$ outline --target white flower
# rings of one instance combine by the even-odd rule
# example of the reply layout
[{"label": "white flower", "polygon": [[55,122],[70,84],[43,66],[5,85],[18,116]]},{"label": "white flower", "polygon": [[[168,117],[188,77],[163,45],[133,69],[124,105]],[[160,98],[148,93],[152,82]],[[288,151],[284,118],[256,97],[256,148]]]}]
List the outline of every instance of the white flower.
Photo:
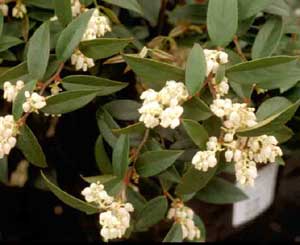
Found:
[{"label": "white flower", "polygon": [[165,128],[171,127],[170,128],[174,129],[180,125],[180,116],[182,115],[183,111],[183,107],[181,106],[172,106],[167,108],[161,113],[160,118],[161,122],[160,123],[160,125]]},{"label": "white flower", "polygon": [[8,11],[9,9],[7,4],[3,3],[1,3],[0,6],[0,11],[2,12],[3,16],[8,16]]},{"label": "white flower", "polygon": [[228,54],[222,51],[204,49],[204,53],[206,60],[206,76],[207,76],[211,73],[215,74],[216,73],[218,69],[220,64],[226,64],[228,61]]},{"label": "white flower", "polygon": [[181,226],[183,236],[181,237],[184,239],[192,240],[199,239],[201,234],[199,229],[195,224],[193,220],[194,214],[193,210],[186,206],[181,202],[176,202],[176,201],[172,203],[172,208],[169,209],[167,216],[168,219],[173,219],[175,222],[180,224]]},{"label": "white flower", "polygon": [[138,110],[141,115],[139,119],[139,121],[145,122],[144,123],[147,128],[153,128],[159,125],[159,118],[163,110],[161,105],[156,101],[149,101],[151,102],[146,101],[140,109]]},{"label": "white flower", "polygon": [[18,93],[24,86],[24,82],[20,80],[19,79],[16,83],[16,85],[12,85],[9,81],[6,81],[3,86],[4,91],[3,98],[7,100],[9,102],[13,102],[15,99]]},{"label": "white flower", "polygon": [[22,19],[25,15],[27,12],[26,6],[22,3],[19,1],[18,0],[15,6],[12,11],[12,13],[13,17],[17,18],[21,18]]},{"label": "white flower", "polygon": [[235,172],[237,181],[242,185],[248,185],[252,186],[254,185],[254,181],[257,176],[257,172],[256,163],[253,161],[252,161],[247,158],[247,154],[243,154],[243,156],[241,160],[235,163]]},{"label": "white flower", "polygon": [[158,94],[155,90],[151,89],[149,89],[145,91],[141,94],[140,99],[144,100],[144,102],[158,101]]},{"label": "white flower", "polygon": [[229,90],[229,87],[228,80],[225,76],[224,79],[218,84],[217,85],[215,79],[212,79],[212,82],[215,87],[217,96],[220,97],[224,96],[224,95],[228,94]]},{"label": "white flower", "polygon": [[213,151],[217,151],[219,149],[219,145],[217,137],[211,136],[213,137],[210,137],[208,142],[206,144],[208,150]]},{"label": "white flower", "polygon": [[50,21],[57,21],[58,19],[58,18],[55,14],[54,16],[50,18]]},{"label": "white flower", "polygon": [[33,112],[38,113],[38,109],[39,110],[46,106],[46,101],[45,97],[42,96],[35,92],[31,93],[31,95],[29,91],[25,91],[25,96],[26,100],[23,104],[23,108],[24,112]]},{"label": "white flower", "polygon": [[215,151],[211,151],[207,150],[208,151],[198,151],[194,156],[192,160],[192,163],[197,170],[206,172],[208,169],[209,168],[215,167],[217,163],[217,160],[215,155],[216,153]]},{"label": "white flower", "polygon": [[231,162],[233,158],[234,154],[232,150],[226,150],[225,155],[226,162]]},{"label": "white flower", "polygon": [[95,66],[94,60],[91,58],[86,57],[79,49],[75,50],[71,57],[71,61],[72,65],[75,65],[75,69],[78,70],[83,70],[85,72],[90,68]]},{"label": "white flower", "polygon": [[0,117],[0,159],[4,157],[4,155],[8,155],[10,153],[11,149],[15,147],[17,140],[16,142],[16,137],[18,133],[18,129],[17,124],[14,120],[13,116],[11,115],[7,115],[3,117]]},{"label": "white flower", "polygon": [[62,90],[59,86],[60,82],[58,81],[55,82],[49,86],[50,88],[51,95],[55,95],[59,94]]},{"label": "white flower", "polygon": [[78,16],[81,12],[81,5],[80,0],[71,0],[71,4],[72,16],[74,17]]}]

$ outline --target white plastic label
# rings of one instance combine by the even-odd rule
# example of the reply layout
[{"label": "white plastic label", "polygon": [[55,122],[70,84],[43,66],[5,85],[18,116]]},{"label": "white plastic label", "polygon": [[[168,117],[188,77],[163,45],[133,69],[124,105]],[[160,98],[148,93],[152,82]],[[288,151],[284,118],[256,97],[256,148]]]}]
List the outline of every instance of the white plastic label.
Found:
[{"label": "white plastic label", "polygon": [[269,164],[258,171],[258,176],[255,180],[255,186],[253,187],[248,186],[244,187],[239,184],[236,185],[243,190],[248,197],[245,201],[238,202],[233,205],[233,212],[232,223],[233,227],[236,227],[246,223],[252,220],[258,216],[262,213],[273,203],[278,169],[278,164]]}]

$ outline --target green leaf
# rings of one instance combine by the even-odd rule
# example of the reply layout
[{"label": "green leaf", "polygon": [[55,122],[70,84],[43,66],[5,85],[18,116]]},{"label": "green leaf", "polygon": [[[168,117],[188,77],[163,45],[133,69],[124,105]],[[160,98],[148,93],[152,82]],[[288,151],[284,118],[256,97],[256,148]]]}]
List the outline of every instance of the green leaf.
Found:
[{"label": "green leaf", "polygon": [[238,4],[239,18],[241,20],[243,20],[255,15],[261,11],[269,5],[273,0],[238,0]]},{"label": "green leaf", "polygon": [[50,53],[50,37],[49,22],[46,22],[40,26],[35,32],[32,36],[29,42],[29,45],[27,55],[27,62],[29,74],[33,79],[42,79],[46,71],[49,59]]},{"label": "green leaf", "polygon": [[268,20],[263,26],[258,33],[255,39],[255,41],[252,48],[252,59],[255,59],[263,57],[270,56],[275,52],[278,46],[280,41],[283,34],[283,23],[282,18],[274,17]]},{"label": "green leaf", "polygon": [[132,188],[133,187],[128,186],[128,188],[126,190],[127,198],[128,202],[132,203],[133,207],[134,205],[134,210],[137,215],[139,215],[140,212],[144,207],[147,202],[145,198],[137,191]]},{"label": "green leaf", "polygon": [[280,88],[282,93],[294,85],[300,78],[300,64],[296,57],[290,56],[273,56],[275,57],[264,58],[237,64],[228,68],[226,74],[230,82],[234,82],[237,84],[241,84],[251,86],[256,83],[260,88],[267,89],[273,89]]},{"label": "green leaf", "polygon": [[163,242],[171,242],[173,243],[182,242],[183,238],[181,224],[177,223],[173,223],[172,227],[171,228],[164,239]]},{"label": "green leaf", "polygon": [[196,194],[196,198],[204,202],[210,203],[213,204],[229,204],[241,201],[247,199],[247,197],[243,192],[242,190],[241,190],[233,184],[221,178],[217,177],[215,177],[209,182],[207,186]]},{"label": "green leaf", "polygon": [[167,211],[168,205],[167,198],[163,196],[159,196],[155,198],[150,200],[141,211],[139,216],[135,225],[136,230],[144,230],[156,224],[164,218]]},{"label": "green leaf", "polygon": [[92,214],[99,213],[99,209],[96,207],[73,196],[67,193],[62,190],[57,186],[50,181],[43,172],[44,171],[41,171],[41,175],[44,180],[46,185],[49,189],[56,197],[69,206],[73,208],[81,211],[84,212],[89,215]]},{"label": "green leaf", "polygon": [[22,76],[23,76],[28,73],[27,66],[27,62],[23,62],[19,64],[18,65],[11,68],[6,71],[0,75],[0,86],[2,87],[5,81],[10,81],[15,80]]},{"label": "green leaf", "polygon": [[292,104],[284,109],[269,117],[259,122],[254,126],[246,129],[240,130],[238,130],[238,134],[242,136],[258,136],[262,134],[265,134],[278,130],[279,127],[281,127],[291,119],[297,110],[300,104],[300,100],[299,99],[296,103]]},{"label": "green leaf", "polygon": [[169,17],[169,21],[174,24],[176,24],[182,22],[187,22],[193,24],[206,24],[206,19],[207,7],[206,5],[198,4],[187,4],[183,5],[177,5],[173,10],[168,13]]},{"label": "green leaf", "polygon": [[103,138],[100,134],[95,144],[95,148],[94,149],[96,161],[98,167],[101,172],[102,173],[107,174],[111,174],[112,172],[112,167],[111,162],[107,154],[104,145]]},{"label": "green leaf", "polygon": [[137,161],[136,165],[136,169],[139,175],[143,177],[148,177],[153,176],[160,173],[165,170],[173,164],[183,153],[183,151],[166,150],[162,150],[160,151],[149,151],[140,155],[140,156]]},{"label": "green leaf", "polygon": [[103,1],[113,5],[120,6],[118,7],[124,8],[130,10],[131,10],[140,14],[143,15],[143,12],[141,7],[137,0],[125,0],[127,1],[121,0],[103,0]]},{"label": "green leaf", "polygon": [[60,61],[65,62],[72,54],[74,50],[79,44],[85,31],[89,21],[95,9],[91,9],[73,20],[61,33],[58,39],[56,47],[56,51],[57,59]]},{"label": "green leaf", "polygon": [[206,142],[207,142],[209,137],[207,132],[205,128],[200,124],[197,121],[186,119],[183,120],[183,125],[186,131],[195,144],[202,150],[204,150],[206,147]]},{"label": "green leaf", "polygon": [[213,43],[219,46],[225,46],[232,41],[235,34],[237,30],[238,24],[238,4],[237,0],[228,0],[224,1],[216,0],[209,0],[208,5],[207,19],[207,23],[208,33]]},{"label": "green leaf", "polygon": [[199,242],[205,242],[206,238],[206,232],[205,225],[201,218],[196,214],[194,213],[193,219],[196,226],[200,229],[200,234],[201,232],[200,236],[201,236],[199,240]]},{"label": "green leaf", "polygon": [[167,64],[168,63],[159,62],[151,59],[145,58],[141,58],[137,56],[133,55],[122,55],[127,63],[133,70],[137,75],[141,77],[146,84],[150,87],[156,89],[160,89],[164,86],[166,81],[169,80],[184,81],[184,72],[181,68]]},{"label": "green leaf", "polygon": [[121,190],[125,188],[126,188],[124,184],[123,180],[117,177],[114,178],[104,183],[104,188],[110,196],[114,196],[119,195]]},{"label": "green leaf", "polygon": [[0,182],[6,184],[8,183],[8,162],[7,157],[4,157],[0,159]]},{"label": "green leaf", "polygon": [[275,137],[279,143],[280,144],[281,144],[289,140],[294,134],[294,133],[291,129],[286,126],[279,126],[277,129],[269,133],[271,135]]},{"label": "green leaf", "polygon": [[209,168],[207,172],[200,171],[191,166],[189,170],[183,175],[181,183],[177,186],[176,191],[177,195],[189,194],[194,192],[198,192],[199,190],[203,189],[215,174],[215,173],[217,169],[217,165],[213,168]]},{"label": "green leaf", "polygon": [[202,88],[206,73],[206,62],[203,50],[199,44],[194,44],[194,45],[191,51],[187,60],[185,77],[186,85],[190,95],[195,95]]},{"label": "green leaf", "polygon": [[72,14],[71,5],[71,1],[69,0],[54,0],[55,15],[57,16],[59,21],[62,25],[64,27],[68,25],[72,20]]},{"label": "green leaf", "polygon": [[200,121],[205,120],[211,117],[212,115],[212,113],[210,109],[205,102],[200,99],[197,97],[193,97],[193,98],[189,100],[183,104],[184,112],[182,117],[185,119],[191,119],[196,121]]},{"label": "green leaf", "polygon": [[104,105],[104,107],[112,116],[118,120],[133,121],[138,119],[140,115],[138,112],[138,110],[141,106],[141,104],[135,101],[131,100],[127,100],[123,99],[125,100],[114,100]]},{"label": "green leaf", "polygon": [[161,5],[161,0],[151,0],[153,1],[145,0],[138,0],[139,3],[142,9],[142,11],[144,14],[143,16],[149,21],[152,27],[155,27],[157,24],[159,16]]},{"label": "green leaf", "polygon": [[48,1],[42,0],[24,0],[24,3],[30,5],[41,8],[46,9],[53,9],[54,7],[54,0],[46,0]]},{"label": "green leaf", "polygon": [[112,163],[113,169],[113,173],[117,176],[121,178],[123,178],[125,176],[129,163],[129,139],[128,135],[123,134],[121,135],[120,135],[117,141],[113,150]]},{"label": "green leaf", "polygon": [[0,13],[0,40],[1,38],[3,30],[4,18],[4,17],[1,11]]},{"label": "green leaf", "polygon": [[285,162],[281,157],[277,157],[275,160],[275,163],[281,166],[285,166]]},{"label": "green leaf", "polygon": [[25,95],[25,91],[27,91],[32,92],[35,88],[37,81],[35,80],[32,81],[27,83],[24,86],[18,93],[13,104],[12,111],[13,116],[16,121],[21,118],[21,117],[23,113],[23,104],[26,100]]},{"label": "green leaf", "polygon": [[144,133],[146,129],[144,125],[145,124],[141,122],[137,122],[139,123],[132,124],[124,128],[112,129],[112,132],[117,135],[124,134],[142,134]]},{"label": "green leaf", "polygon": [[95,59],[95,60],[100,59],[106,58],[118,53],[120,53],[132,40],[132,38],[100,38],[102,39],[98,39],[86,41],[81,42],[79,46],[80,51],[88,57]]},{"label": "green leaf", "polygon": [[289,100],[284,97],[281,97],[277,96],[266,100],[261,104],[256,113],[256,116],[258,121],[262,121],[275,114],[278,113],[288,107],[292,104]]},{"label": "green leaf", "polygon": [[20,135],[18,136],[17,143],[17,147],[21,150],[28,161],[34,165],[38,167],[43,168],[47,167],[46,158],[42,149],[37,139],[31,130],[27,125],[25,125],[20,128]]},{"label": "green leaf", "polygon": [[58,115],[56,114],[59,114],[68,113],[83,107],[93,100],[96,96],[96,94],[94,90],[85,90],[81,91],[69,91],[60,93],[57,95],[52,96],[47,99],[47,105],[41,110],[45,113]]},{"label": "green leaf", "polygon": [[110,175],[101,175],[97,176],[85,177],[81,176],[82,179],[88,183],[93,184],[91,183],[95,183],[99,181],[102,184],[106,183],[112,180],[117,178],[116,176]]},{"label": "green leaf", "polygon": [[18,38],[11,36],[6,36],[2,35],[0,38],[0,52],[5,51],[10,48],[18,45],[24,42]]},{"label": "green leaf", "polygon": [[95,90],[95,93],[97,93],[97,96],[104,96],[109,95],[118,91],[126,87],[128,84],[126,83],[114,81],[104,78],[94,76],[76,75],[72,75],[64,78],[62,83],[64,88],[67,90],[72,91],[78,91],[78,90],[82,91],[87,90],[92,91],[90,90]]},{"label": "green leaf", "polygon": [[262,11],[276,15],[282,16],[286,16],[287,17],[291,15],[290,7],[286,1],[284,0],[273,0],[269,6]]},{"label": "green leaf", "polygon": [[102,135],[105,140],[112,148],[114,147],[117,140],[117,137],[113,134],[112,129],[118,129],[119,127],[112,117],[104,108],[100,107],[99,108],[96,115],[97,119],[98,127]]}]

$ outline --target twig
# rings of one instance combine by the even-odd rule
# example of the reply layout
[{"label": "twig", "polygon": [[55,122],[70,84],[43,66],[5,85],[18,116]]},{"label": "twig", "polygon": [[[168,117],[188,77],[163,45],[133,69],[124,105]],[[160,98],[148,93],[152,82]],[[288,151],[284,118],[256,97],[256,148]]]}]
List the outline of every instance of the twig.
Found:
[{"label": "twig", "polygon": [[240,57],[241,57],[243,61],[247,61],[247,59],[244,54],[241,48],[239,43],[237,35],[236,37],[235,35],[233,41],[236,47],[237,52]]},{"label": "twig", "polygon": [[145,132],[144,136],[135,153],[133,159],[133,165],[135,164],[137,160],[140,153],[140,152],[146,143],[148,139],[150,131],[148,128],[147,128]]},{"label": "twig", "polygon": [[161,7],[159,15],[159,21],[157,31],[158,29],[158,36],[162,31],[163,26],[164,24],[164,17],[167,4],[168,0],[162,0]]},{"label": "twig", "polygon": [[39,94],[42,95],[45,91],[48,86],[56,79],[57,79],[61,72],[64,67],[64,63],[61,63],[58,68],[57,72],[48,80],[44,83],[41,89]]}]

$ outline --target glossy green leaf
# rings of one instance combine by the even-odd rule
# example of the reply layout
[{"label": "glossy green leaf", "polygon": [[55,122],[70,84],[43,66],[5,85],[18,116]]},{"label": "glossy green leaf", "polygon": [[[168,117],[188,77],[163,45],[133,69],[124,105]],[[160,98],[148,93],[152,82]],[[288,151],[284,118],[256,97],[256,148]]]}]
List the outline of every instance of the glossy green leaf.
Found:
[{"label": "glossy green leaf", "polygon": [[190,95],[194,95],[198,92],[199,92],[203,85],[206,73],[206,62],[203,50],[199,44],[194,44],[194,45],[191,51],[187,60],[185,77],[186,85]]},{"label": "glossy green leaf", "polygon": [[142,15],[143,15],[143,12],[141,7],[137,0],[125,0],[127,1],[121,0],[103,0],[103,1],[113,5],[119,6],[119,7],[134,11]]},{"label": "glossy green leaf", "polygon": [[37,139],[31,130],[27,125],[25,125],[20,128],[20,133],[17,140],[17,146],[22,152],[28,161],[34,165],[38,167],[43,168],[47,167],[46,158],[42,149]]},{"label": "glossy green leaf", "polygon": [[210,109],[206,103],[197,97],[193,97],[193,98],[189,100],[183,104],[184,112],[182,117],[185,119],[191,119],[196,121],[200,121],[205,120],[211,117],[212,115],[212,113]]},{"label": "glossy green leaf", "polygon": [[86,29],[88,23],[95,9],[91,9],[73,20],[61,33],[58,39],[56,47],[56,55],[58,60],[64,62],[71,57],[72,54],[74,50],[79,44]]},{"label": "glossy green leaf", "polygon": [[125,176],[129,163],[129,139],[128,135],[123,134],[121,135],[120,135],[117,141],[113,150],[112,163],[113,169],[113,173],[121,178],[123,178]]},{"label": "glossy green leaf", "polygon": [[169,167],[182,155],[183,151],[166,150],[162,150],[160,151],[149,151],[142,154],[138,159],[136,165],[136,169],[139,175],[143,177],[148,177],[153,176],[160,173]]},{"label": "glossy green leaf", "polygon": [[64,78],[63,79],[63,86],[66,90],[73,91],[95,90],[95,93],[97,93],[97,96],[105,96],[117,92],[122,89],[126,87],[128,84],[126,83],[114,81],[104,78],[94,76],[78,75],[72,75]]},{"label": "glossy green leaf", "polygon": [[71,5],[71,1],[67,0],[54,0],[55,15],[56,15],[59,21],[64,27],[68,25],[72,20],[72,14]]},{"label": "glossy green leaf", "polygon": [[112,167],[111,162],[108,156],[104,146],[103,138],[100,134],[95,144],[95,148],[94,149],[96,161],[98,167],[102,174],[111,174],[112,172]]},{"label": "glossy green leaf", "polygon": [[81,42],[79,46],[80,51],[88,57],[95,59],[100,59],[109,57],[113,55],[121,52],[132,40],[133,39],[126,38],[120,39],[122,38],[100,38],[102,39],[98,39],[86,41]]},{"label": "glossy green leaf", "polygon": [[175,243],[182,242],[183,238],[181,224],[177,223],[173,223],[173,224],[171,228],[164,239],[163,242],[171,242]]},{"label": "glossy green leaf", "polygon": [[138,119],[140,115],[138,112],[138,110],[141,106],[141,104],[135,101],[131,100],[127,100],[123,99],[125,100],[114,100],[104,105],[104,107],[112,116],[118,120],[127,120],[129,121]]},{"label": "glossy green leaf", "polygon": [[37,81],[35,80],[32,81],[27,83],[24,86],[18,93],[13,104],[12,110],[12,114],[13,114],[15,120],[16,120],[20,119],[24,111],[23,110],[23,104],[25,101],[26,100],[25,95],[25,91],[27,91],[31,92],[35,89]]},{"label": "glossy green leaf", "polygon": [[84,212],[89,215],[92,214],[99,213],[99,209],[96,207],[73,196],[67,193],[62,190],[57,186],[50,181],[42,171],[41,170],[41,175],[46,185],[49,189],[56,197],[69,206],[73,208],[81,211]]},{"label": "glossy green leaf", "polygon": [[181,68],[167,64],[168,63],[159,62],[151,59],[145,58],[141,58],[137,56],[133,55],[123,55],[124,59],[137,75],[142,78],[145,83],[150,87],[156,89],[160,89],[164,86],[166,81],[169,80],[184,81],[184,72]]},{"label": "glossy green leaf", "polygon": [[156,224],[164,218],[167,211],[168,205],[167,198],[163,196],[159,196],[155,198],[150,200],[141,211],[139,217],[138,217],[135,225],[135,229],[139,231],[139,230],[143,230],[147,229]]},{"label": "glossy green leaf", "polygon": [[49,59],[50,53],[50,37],[49,22],[46,22],[40,26],[34,33],[29,41],[29,45],[27,55],[27,62],[29,74],[33,79],[42,79],[46,71]]},{"label": "glossy green leaf", "polygon": [[206,143],[208,140],[208,134],[205,128],[200,124],[197,121],[186,119],[183,120],[183,125],[186,131],[195,144],[202,150],[204,150],[206,147]]},{"label": "glossy green leaf", "polygon": [[96,94],[94,90],[84,90],[82,91],[69,91],[60,93],[57,95],[52,96],[47,99],[47,105],[41,110],[45,113],[52,114],[58,115],[56,114],[61,114],[71,112],[83,107],[93,100],[96,96]]},{"label": "glossy green leaf", "polygon": [[237,30],[238,24],[238,0],[228,0],[224,1],[216,0],[209,0],[208,5],[207,19],[207,23],[208,33],[213,43],[219,46],[225,46],[232,41],[235,34]]},{"label": "glossy green leaf", "polygon": [[215,177],[209,182],[207,186],[197,193],[196,198],[204,202],[210,203],[213,204],[229,204],[245,200],[247,197],[243,192],[242,190],[241,190],[233,184],[221,178],[217,177]]},{"label": "glossy green leaf", "polygon": [[278,46],[282,36],[283,32],[283,22],[282,18],[274,17],[268,20],[263,26],[258,33],[255,39],[255,41],[252,48],[252,58],[255,59],[270,56],[275,52]]}]

